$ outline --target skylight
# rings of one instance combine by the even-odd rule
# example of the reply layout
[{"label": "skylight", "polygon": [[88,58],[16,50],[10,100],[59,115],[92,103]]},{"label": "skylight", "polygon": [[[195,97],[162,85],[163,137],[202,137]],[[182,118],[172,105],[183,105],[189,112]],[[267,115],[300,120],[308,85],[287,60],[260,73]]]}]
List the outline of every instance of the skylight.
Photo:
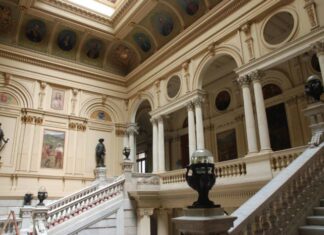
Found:
[{"label": "skylight", "polygon": [[84,7],[88,9],[96,12],[106,16],[111,17],[113,14],[115,10],[115,9],[102,3],[98,2],[95,0],[67,0],[77,5]]}]

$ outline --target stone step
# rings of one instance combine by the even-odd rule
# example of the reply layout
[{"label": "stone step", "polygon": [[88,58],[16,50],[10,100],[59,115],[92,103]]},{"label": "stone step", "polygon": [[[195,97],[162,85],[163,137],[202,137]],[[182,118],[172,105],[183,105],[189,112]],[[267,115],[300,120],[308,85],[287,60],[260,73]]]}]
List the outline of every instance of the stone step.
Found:
[{"label": "stone step", "polygon": [[324,235],[324,226],[308,225],[310,226],[303,226],[299,227],[299,235]]},{"label": "stone step", "polygon": [[324,226],[324,216],[308,216],[307,219],[307,224],[310,225],[319,225]]},{"label": "stone step", "polygon": [[323,207],[324,207],[324,199],[321,199],[320,202],[320,206]]},{"label": "stone step", "polygon": [[324,217],[324,207],[314,207],[314,215],[318,215],[322,216],[323,215]]}]

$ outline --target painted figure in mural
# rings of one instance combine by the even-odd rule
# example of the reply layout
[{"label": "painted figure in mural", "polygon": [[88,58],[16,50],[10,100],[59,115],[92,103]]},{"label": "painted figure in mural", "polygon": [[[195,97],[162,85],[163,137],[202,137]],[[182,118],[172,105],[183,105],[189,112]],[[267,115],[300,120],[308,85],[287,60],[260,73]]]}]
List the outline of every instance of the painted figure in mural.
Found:
[{"label": "painted figure in mural", "polygon": [[0,122],[0,152],[2,150],[4,146],[9,140],[9,138],[5,139],[4,136],[4,132],[1,127],[2,125]]},{"label": "painted figure in mural", "polygon": [[64,167],[63,166],[63,147],[61,143],[58,143],[56,148],[55,149],[55,167],[60,168]]},{"label": "painted figure in mural", "polygon": [[44,162],[43,165],[44,167],[49,168],[50,166],[50,161],[51,163],[50,157],[52,153],[52,147],[53,149],[52,145],[46,144],[43,145],[42,153],[42,157]]},{"label": "painted figure in mural", "polygon": [[151,48],[151,44],[149,39],[145,34],[141,33],[136,33],[138,34],[135,34],[133,38],[134,38],[135,41],[138,45],[144,52],[148,52]]},{"label": "painted figure in mural", "polygon": [[11,30],[11,26],[13,21],[12,18],[11,9],[7,7],[0,5],[0,32],[4,32],[5,33]]},{"label": "painted figure in mural", "polygon": [[44,23],[38,20],[33,20],[29,21],[26,27],[26,36],[30,41],[35,42],[41,42],[44,37],[46,32],[46,28]]},{"label": "painted figure in mural", "polygon": [[92,40],[87,43],[87,49],[88,47],[87,53],[86,53],[89,58],[94,59],[98,58],[100,54],[101,47],[102,47],[100,42],[96,40]]},{"label": "painted figure in mural", "polygon": [[190,15],[194,15],[199,9],[199,5],[197,1],[193,0],[184,0],[184,1],[186,5],[186,12]]},{"label": "painted figure in mural", "polygon": [[69,51],[75,46],[76,40],[76,34],[74,32],[67,30],[65,30],[61,32],[58,37],[58,45],[61,49],[65,51]]},{"label": "painted figure in mural", "polygon": [[104,140],[105,139],[101,138],[100,137],[99,142],[96,147],[96,162],[97,166],[95,167],[105,167],[104,162],[105,155],[106,151],[104,143],[103,145]]},{"label": "painted figure in mural", "polygon": [[64,102],[62,93],[58,92],[55,92],[55,94],[53,98],[52,97],[51,107],[56,110],[62,110],[64,105]]},{"label": "painted figure in mural", "polygon": [[169,17],[164,16],[160,15],[158,20],[159,22],[160,33],[164,36],[167,36],[172,32],[173,28],[173,22],[171,18]]}]

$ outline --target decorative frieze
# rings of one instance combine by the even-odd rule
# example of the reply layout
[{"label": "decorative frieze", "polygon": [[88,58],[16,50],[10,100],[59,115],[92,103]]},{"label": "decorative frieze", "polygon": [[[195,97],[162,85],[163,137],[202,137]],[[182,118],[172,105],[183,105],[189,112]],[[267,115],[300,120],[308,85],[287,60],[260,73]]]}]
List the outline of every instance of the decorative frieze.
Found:
[{"label": "decorative frieze", "polygon": [[317,14],[316,11],[316,4],[314,0],[305,0],[305,4],[304,9],[306,10],[311,26],[311,28],[312,30],[318,27],[319,27]]},{"label": "decorative frieze", "polygon": [[68,127],[70,128],[68,129],[80,131],[85,131],[86,129],[86,122],[81,123],[79,122],[69,122]]},{"label": "decorative frieze", "polygon": [[122,137],[126,135],[127,133],[127,129],[126,124],[115,124],[115,130],[116,136]]},{"label": "decorative frieze", "polygon": [[42,125],[43,121],[43,117],[35,116],[24,114],[21,118],[22,123],[27,124],[29,124]]}]

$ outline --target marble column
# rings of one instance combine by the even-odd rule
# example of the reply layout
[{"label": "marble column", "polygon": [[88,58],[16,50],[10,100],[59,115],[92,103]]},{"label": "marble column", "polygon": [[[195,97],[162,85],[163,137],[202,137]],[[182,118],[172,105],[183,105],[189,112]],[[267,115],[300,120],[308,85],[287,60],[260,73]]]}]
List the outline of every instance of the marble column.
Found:
[{"label": "marble column", "polygon": [[136,155],[135,150],[136,152],[135,134],[137,134],[138,133],[136,124],[134,123],[129,126],[127,130],[129,137],[130,156],[130,159],[133,163],[135,160]]},{"label": "marble column", "polygon": [[157,217],[157,227],[158,231],[157,234],[160,235],[168,235],[169,233],[169,217],[168,219],[169,210],[167,209],[161,208],[158,210]]},{"label": "marble column", "polygon": [[322,78],[322,82],[324,85],[324,40],[320,41],[314,44],[313,46],[317,54],[317,56],[318,58],[321,71]]},{"label": "marble column", "polygon": [[189,147],[189,159],[191,162],[191,157],[193,153],[196,149],[196,137],[195,128],[194,111],[194,106],[192,102],[190,102],[187,104],[188,116],[188,129]]},{"label": "marble column", "polygon": [[150,229],[151,229],[150,221],[150,217],[153,213],[154,208],[141,208],[137,209],[137,234],[140,235],[150,235],[151,233]]},{"label": "marble column", "polygon": [[248,147],[248,154],[256,153],[258,151],[257,146],[256,132],[255,125],[255,121],[254,117],[253,110],[251,95],[249,85],[251,80],[248,76],[244,76],[239,78],[238,77],[238,82],[242,88],[243,100],[244,106],[245,122],[246,128],[246,132]]},{"label": "marble column", "polygon": [[253,83],[254,92],[255,96],[255,103],[256,107],[257,119],[259,134],[260,147],[260,151],[265,152],[267,152],[271,151],[271,147],[269,135],[269,131],[266,113],[263,94],[262,90],[261,79],[261,72],[259,71],[254,71],[249,75]]},{"label": "marble column", "polygon": [[158,148],[158,124],[156,119],[151,119],[152,126],[153,130],[153,144],[152,148],[153,156],[153,173],[158,172],[158,165],[159,167],[158,160],[159,162],[158,153],[159,153]]},{"label": "marble column", "polygon": [[203,99],[202,97],[198,97],[198,98],[194,100],[195,108],[196,122],[196,126],[197,144],[197,149],[203,149],[205,148],[204,141],[204,128],[203,123],[202,106]]},{"label": "marble column", "polygon": [[159,165],[158,171],[160,172],[164,172],[165,170],[165,154],[164,137],[164,127],[163,118],[160,116],[158,119],[158,167]]}]

